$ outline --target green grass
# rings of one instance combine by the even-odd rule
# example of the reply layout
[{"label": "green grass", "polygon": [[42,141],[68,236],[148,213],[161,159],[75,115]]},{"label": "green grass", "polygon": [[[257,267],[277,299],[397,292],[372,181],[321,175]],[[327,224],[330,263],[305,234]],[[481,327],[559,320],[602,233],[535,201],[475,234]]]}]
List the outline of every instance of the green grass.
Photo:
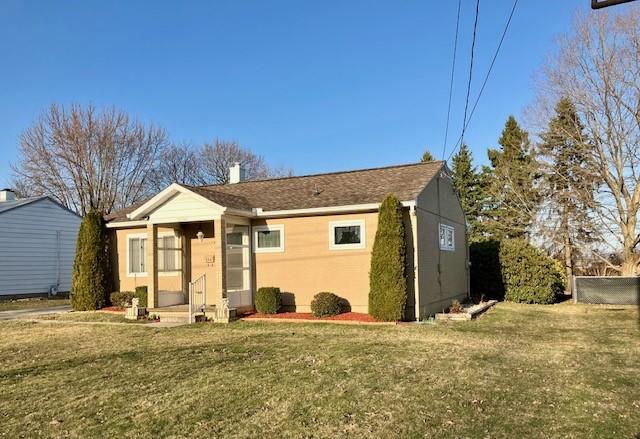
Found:
[{"label": "green grass", "polygon": [[72,312],[48,315],[38,316],[38,319],[43,320],[51,320],[75,322],[98,322],[121,323],[152,323],[152,320],[127,320],[124,316],[124,312],[117,314],[104,312],[88,311],[83,311],[79,312]]},{"label": "green grass", "polygon": [[166,329],[155,329],[139,326],[53,325],[13,321],[0,323],[0,437],[362,437],[577,437],[633,437],[640,432],[640,335],[637,309],[571,305],[541,306],[501,304],[478,320],[454,324],[390,326],[349,326],[345,325],[237,322],[229,325],[200,324]]},{"label": "green grass", "polygon": [[66,298],[54,299],[30,298],[28,299],[4,300],[0,300],[0,311],[18,310],[36,308],[40,309],[44,308],[60,306],[69,305],[69,300]]}]

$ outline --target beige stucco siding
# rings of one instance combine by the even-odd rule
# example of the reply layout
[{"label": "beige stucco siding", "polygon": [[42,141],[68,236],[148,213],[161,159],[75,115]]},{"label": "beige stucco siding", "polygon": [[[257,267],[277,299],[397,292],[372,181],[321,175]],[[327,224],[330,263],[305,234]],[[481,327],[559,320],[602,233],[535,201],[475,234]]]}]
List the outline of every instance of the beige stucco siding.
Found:
[{"label": "beige stucco siding", "polygon": [[[369,278],[370,259],[377,226],[377,213],[352,214],[257,220],[252,221],[253,226],[266,225],[284,225],[284,251],[277,253],[254,253],[254,284],[256,288],[271,286],[279,287],[284,294],[283,303],[291,310],[294,306],[297,311],[308,312],[314,295],[323,291],[332,292],[348,300],[354,312],[367,312],[368,306]],[[348,250],[330,250],[329,245],[329,222],[345,220],[365,220],[365,248]]]},{"label": "beige stucco siding", "polygon": [[[453,188],[450,178],[445,176],[433,179],[417,198],[416,209],[418,254],[418,281],[420,317],[424,318],[449,306],[453,300],[466,298],[468,294],[468,259],[465,222],[464,214]],[[439,226],[442,223],[453,227],[455,231],[455,251],[440,250],[439,239]]]}]

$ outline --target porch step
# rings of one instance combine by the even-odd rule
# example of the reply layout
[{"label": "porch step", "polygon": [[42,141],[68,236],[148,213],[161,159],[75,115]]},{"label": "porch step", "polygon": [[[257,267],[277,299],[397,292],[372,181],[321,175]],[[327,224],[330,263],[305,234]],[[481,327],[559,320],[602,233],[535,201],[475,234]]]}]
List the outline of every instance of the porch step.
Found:
[{"label": "porch step", "polygon": [[[155,308],[148,309],[149,315],[157,316],[161,322],[189,324],[189,314],[187,308],[181,308],[174,306],[175,307]],[[205,319],[215,319],[215,306],[207,306],[203,312],[198,312],[194,314],[196,321],[199,321]],[[237,319],[237,308],[230,308],[229,313],[229,322]]]}]

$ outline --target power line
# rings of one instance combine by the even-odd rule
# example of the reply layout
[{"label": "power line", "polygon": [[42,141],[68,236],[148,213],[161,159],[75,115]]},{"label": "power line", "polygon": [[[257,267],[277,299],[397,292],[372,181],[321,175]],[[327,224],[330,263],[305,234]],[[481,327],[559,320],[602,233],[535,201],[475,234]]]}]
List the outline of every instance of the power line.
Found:
[{"label": "power line", "polygon": [[452,66],[451,70],[450,85],[448,103],[448,109],[447,113],[445,133],[443,147],[442,158],[443,160],[446,153],[446,148],[448,137],[448,133],[449,127],[451,106],[455,67],[456,61],[457,45],[459,30],[459,26],[461,6],[461,0],[459,0],[458,3],[455,34]]},{"label": "power line", "polygon": [[464,133],[469,124],[484,90],[489,78],[502,45],[510,25],[519,0],[514,0],[512,8],[506,24],[499,42],[484,80],[473,106],[468,119],[463,127],[462,133],[455,145],[452,151],[447,158],[447,162],[462,143],[463,139]]},{"label": "power line", "polygon": [[470,61],[469,76],[468,80],[464,111],[463,124],[461,136],[462,141],[464,140],[464,136],[467,124],[467,113],[471,86],[473,69],[474,59],[474,53],[476,38],[477,27],[479,11],[479,6],[480,0],[476,0],[476,8],[473,31],[473,35],[472,40]]}]

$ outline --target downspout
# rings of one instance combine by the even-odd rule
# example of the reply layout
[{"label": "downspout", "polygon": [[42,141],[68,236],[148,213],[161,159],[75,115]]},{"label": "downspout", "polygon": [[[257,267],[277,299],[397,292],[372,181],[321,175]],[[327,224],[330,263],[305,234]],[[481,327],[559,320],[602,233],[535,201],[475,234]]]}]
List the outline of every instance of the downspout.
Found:
[{"label": "downspout", "polygon": [[419,273],[418,247],[417,226],[417,199],[414,204],[410,209],[410,222],[412,230],[413,248],[413,259],[414,281],[414,314],[416,321],[420,321],[421,316],[420,309]]}]

